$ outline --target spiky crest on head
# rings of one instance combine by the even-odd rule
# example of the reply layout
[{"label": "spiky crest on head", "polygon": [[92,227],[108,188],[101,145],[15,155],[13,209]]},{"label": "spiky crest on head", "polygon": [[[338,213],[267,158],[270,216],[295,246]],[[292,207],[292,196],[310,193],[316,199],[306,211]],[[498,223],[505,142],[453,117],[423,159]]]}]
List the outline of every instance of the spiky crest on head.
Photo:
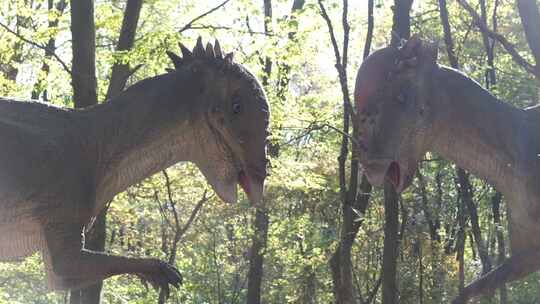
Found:
[{"label": "spiky crest on head", "polygon": [[[238,78],[244,78],[249,82],[259,98],[257,100],[266,100],[265,95],[255,76],[240,64],[234,62],[234,56],[233,52],[224,54],[218,40],[216,38],[214,45],[207,43],[205,48],[203,45],[202,39],[199,35],[195,46],[191,52],[183,43],[178,43],[182,54],[182,57],[170,51],[166,52],[173,63],[174,69],[167,68],[166,71],[170,73],[177,71],[185,64],[192,62],[196,60],[205,61],[215,65],[220,70],[224,72],[226,71]],[[268,108],[266,102],[262,102],[264,106],[263,110],[268,111]]]},{"label": "spiky crest on head", "polygon": [[[209,41],[206,45],[206,49],[203,45],[202,39],[199,35],[196,44],[191,52],[183,43],[178,43],[182,54],[182,57],[170,51],[166,52],[173,64],[177,71],[183,64],[197,59],[202,60],[214,60],[223,64],[227,67],[234,65],[233,58],[233,52],[229,53],[224,56],[220,45],[217,38],[213,46]],[[170,69],[167,69],[167,71],[171,72],[175,70]]]}]

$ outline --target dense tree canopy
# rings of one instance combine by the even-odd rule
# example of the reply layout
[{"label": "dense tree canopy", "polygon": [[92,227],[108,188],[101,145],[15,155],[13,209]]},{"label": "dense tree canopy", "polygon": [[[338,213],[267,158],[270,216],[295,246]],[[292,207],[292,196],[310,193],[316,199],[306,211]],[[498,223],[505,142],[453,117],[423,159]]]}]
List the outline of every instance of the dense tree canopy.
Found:
[{"label": "dense tree canopy", "polygon": [[[184,276],[184,284],[166,301],[175,303],[254,303],[248,290],[255,290],[261,303],[381,303],[385,215],[384,190],[370,188],[362,178],[349,137],[353,133],[348,114],[356,72],[366,53],[391,43],[395,4],[391,1],[337,1],[262,0],[190,1],[153,0],[143,1],[132,45],[119,46],[118,41],[125,14],[132,14],[125,0],[94,1],[97,102],[106,102],[113,66],[123,66],[128,85],[163,72],[172,65],[165,51],[179,52],[178,42],[192,46],[199,35],[207,42],[218,38],[223,49],[234,52],[235,60],[247,66],[263,84],[271,107],[271,141],[268,148],[271,160],[271,174],[266,183],[265,206],[254,207],[244,198],[236,205],[226,205],[214,195],[196,167],[183,162],[151,177],[116,197],[108,209],[105,247],[108,252],[138,256],[154,256],[175,264]],[[411,186],[399,197],[397,236],[397,290],[392,290],[401,303],[449,303],[461,287],[509,256],[506,202],[494,188],[434,154],[427,154]],[[412,2],[410,13],[410,32],[439,43],[439,63],[460,68],[503,100],[521,108],[536,104],[539,96],[534,37],[526,35],[517,3],[534,1],[481,0],[459,1],[399,1],[395,3]],[[40,100],[67,107],[75,107],[71,83],[73,74],[70,5],[66,0],[16,0],[0,2],[0,96]],[[47,293],[39,253],[16,263],[0,263],[0,303],[68,303],[69,292]],[[131,275],[106,279],[102,293],[102,303],[155,303],[160,294]],[[524,280],[510,284],[484,303],[540,303],[540,274],[533,274]],[[333,275],[333,267],[349,268],[353,302],[340,299],[343,277]],[[352,231],[349,258],[343,251],[345,234]],[[261,287],[251,287],[258,273]],[[256,272],[257,255],[263,271]]]}]

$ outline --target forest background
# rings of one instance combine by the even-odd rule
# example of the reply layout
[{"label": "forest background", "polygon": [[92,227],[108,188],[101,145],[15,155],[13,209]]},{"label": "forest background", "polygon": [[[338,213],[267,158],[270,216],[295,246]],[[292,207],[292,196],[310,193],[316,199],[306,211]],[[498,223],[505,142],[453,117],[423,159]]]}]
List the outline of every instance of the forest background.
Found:
[{"label": "forest background", "polygon": [[[40,254],[14,263],[0,263],[0,303],[250,303],[449,303],[466,283],[495,267],[509,254],[505,199],[488,184],[433,154],[426,155],[411,187],[398,198],[390,191],[372,189],[361,174],[349,138],[353,132],[349,114],[356,71],[367,53],[414,33],[439,43],[439,63],[459,67],[501,99],[518,107],[532,106],[539,100],[538,82],[540,70],[534,61],[540,58],[540,32],[539,0],[417,1],[257,0],[193,1],[181,0],[1,0],[0,5],[0,96],[37,99],[66,107],[83,107],[104,101],[141,79],[162,73],[171,65],[165,51],[179,52],[178,41],[191,47],[199,35],[207,42],[217,38],[225,51],[234,51],[236,61],[247,66],[262,82],[271,105],[271,175],[267,180],[265,204],[255,209],[244,199],[236,205],[227,205],[216,198],[195,166],[181,163],[149,178],[116,197],[86,237],[89,247],[119,254],[155,256],[171,262],[184,274],[184,285],[167,299],[132,276],[121,276],[106,280],[103,286],[67,292],[47,293]],[[480,303],[540,303],[540,274],[533,274],[524,280],[507,285]]]}]

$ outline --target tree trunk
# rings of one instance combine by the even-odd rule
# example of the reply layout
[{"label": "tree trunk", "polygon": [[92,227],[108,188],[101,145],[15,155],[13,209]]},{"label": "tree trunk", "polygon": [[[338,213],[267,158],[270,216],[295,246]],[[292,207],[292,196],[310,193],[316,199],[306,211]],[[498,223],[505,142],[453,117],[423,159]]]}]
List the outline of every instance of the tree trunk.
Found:
[{"label": "tree trunk", "polygon": [[[253,223],[253,230],[252,245],[250,251],[248,278],[247,304],[261,304],[261,289],[263,273],[264,253],[266,246],[269,222],[268,211],[264,205],[264,201],[262,206],[256,206],[256,210],[255,219]],[[272,4],[271,0],[263,0],[264,20],[264,30],[266,34],[270,34],[272,31],[271,27],[272,23]],[[272,62],[269,57],[265,57],[263,61],[264,63],[264,74],[262,80],[263,87],[268,87],[272,69]]]},{"label": "tree trunk", "polygon": [[[75,108],[81,108],[97,104],[97,85],[95,67],[95,36],[94,13],[94,5],[93,0],[71,0],[71,16],[72,50],[73,54],[72,65],[72,76],[73,100]],[[86,232],[84,248],[103,252],[105,240],[104,236],[105,224],[104,212],[101,212],[95,221],[91,231]],[[70,304],[92,304],[99,303],[102,284],[101,282],[82,289],[72,290],[70,297]],[[103,231],[103,237],[100,236]]]},{"label": "tree trunk", "polygon": [[[106,211],[104,208],[100,213],[95,220],[91,229],[85,232],[85,241],[84,248],[97,251],[104,251],[105,247],[106,225]],[[96,304],[100,303],[102,284],[104,283],[100,282],[81,289],[71,290],[70,297],[70,304]]]},{"label": "tree trunk", "polygon": [[384,244],[382,270],[382,304],[396,304],[398,297],[398,290],[396,276],[397,272],[398,242],[399,214],[399,208],[398,204],[399,196],[390,182],[386,180],[384,188],[385,225],[384,228]]},{"label": "tree trunk", "polygon": [[[254,235],[252,241],[252,246],[250,250],[250,262],[248,274],[248,287],[247,304],[258,304],[261,300],[261,288],[263,275],[264,251],[266,247],[267,233],[268,235],[269,218],[268,211],[264,205],[256,207],[256,215],[253,224]],[[264,29],[266,34],[272,34],[272,0],[263,0],[263,7],[265,19],[264,22]],[[264,74],[262,78],[262,82],[263,86],[268,88],[273,64],[269,56],[261,60],[264,62]],[[305,1],[301,0],[294,0],[292,5],[291,16],[298,10],[302,9]],[[289,40],[295,42],[295,30],[288,33]],[[285,82],[279,81],[277,91],[288,84],[288,78]],[[284,66],[284,69],[289,70],[289,66]]]},{"label": "tree trunk", "polygon": [[[491,263],[486,244],[485,243],[482,237],[478,219],[477,210],[476,206],[473,201],[472,187],[471,186],[468,174],[462,168],[457,168],[456,171],[459,185],[458,190],[462,203],[464,203],[468,210],[471,221],[472,232],[474,237],[474,239],[482,265],[482,273],[485,274],[491,270]],[[439,0],[440,12],[441,21],[443,25],[443,30],[446,43],[446,48],[450,63],[452,67],[458,69],[459,67],[459,63],[457,58],[454,53],[452,38],[448,18],[448,12],[445,0]],[[487,35],[484,38],[485,44],[487,39]]]},{"label": "tree trunk", "polygon": [[97,103],[97,84],[95,68],[95,36],[94,13],[94,5],[93,0],[71,0],[71,17],[72,49],[73,54],[72,65],[72,76],[73,98],[74,104],[76,108],[86,107]]},{"label": "tree trunk", "polygon": [[362,222],[358,220],[358,214],[364,214],[368,206],[371,189],[371,186],[364,175],[362,177],[359,188],[360,192],[354,204],[349,203],[343,204],[342,208],[343,216],[343,220],[341,230],[341,240],[336,250],[333,254],[329,262],[331,267],[334,286],[334,293],[336,304],[343,304],[356,303],[354,292],[352,277],[352,269],[351,254],[352,246]]},{"label": "tree trunk", "polygon": [[[502,198],[502,194],[500,192],[496,192],[491,201],[493,216],[494,225],[495,225],[498,253],[497,258],[497,263],[502,264],[506,258],[505,246],[505,242],[502,228],[501,223],[500,206]],[[506,285],[499,288],[500,294],[500,304],[508,304],[508,296],[507,292]]]},{"label": "tree trunk", "polygon": [[398,43],[400,39],[408,39],[410,36],[410,11],[412,6],[413,0],[394,0],[393,13],[393,22],[391,39],[391,43],[394,44]]},{"label": "tree trunk", "polygon": [[439,9],[441,21],[443,28],[444,38],[446,46],[447,55],[451,66],[457,68],[459,64],[454,52],[454,48],[453,41],[451,34],[451,30],[449,22],[446,0],[439,0]]},{"label": "tree trunk", "polygon": [[457,234],[456,249],[457,254],[456,258],[458,261],[458,281],[459,279],[458,287],[460,295],[463,291],[465,286],[464,257],[464,251],[466,234],[465,233],[466,218],[464,213],[463,202],[458,199],[458,211],[457,215],[459,224],[459,229]]},{"label": "tree trunk", "polygon": [[[133,45],[139,17],[143,2],[143,0],[128,0],[126,4],[122,25],[118,42],[117,44],[116,51],[128,51],[132,49]],[[110,80],[107,92],[107,99],[112,98],[123,90],[131,73],[129,64],[127,63],[116,62],[113,66]]]},{"label": "tree trunk", "polygon": [[[396,274],[397,274],[397,262],[399,243],[399,236],[398,232],[399,226],[399,196],[396,192],[393,186],[389,181],[385,181],[384,190],[385,223],[384,228],[384,241],[382,271],[382,304],[395,304],[398,300],[398,290]],[[410,13],[413,0],[395,0],[393,8],[393,22],[391,40],[393,45],[399,43],[399,39],[408,39],[410,36]]]},{"label": "tree trunk", "polygon": [[[342,208],[342,222],[340,232],[341,237],[338,245],[329,262],[332,271],[333,291],[336,304],[347,304],[356,303],[355,292],[353,282],[351,255],[352,246],[362,222],[358,217],[358,214],[364,214],[369,201],[371,186],[364,175],[359,181],[358,171],[359,167],[357,154],[359,150],[353,141],[352,155],[349,168],[347,168],[347,161],[349,157],[349,144],[350,124],[352,120],[352,138],[358,138],[358,122],[353,115],[347,80],[347,58],[349,38],[348,9],[348,1],[344,0],[342,11],[343,41],[342,52],[341,54],[331,20],[322,1],[318,1],[321,14],[327,24],[334,52],[336,63],[335,67],[338,73],[343,99],[343,133],[338,161],[339,180]],[[370,49],[371,37],[367,37],[364,49],[364,54],[368,54]],[[367,34],[372,36],[373,30],[373,22],[369,22]],[[372,0],[368,2],[368,11],[372,13],[373,5]],[[349,174],[345,173],[349,169]]]},{"label": "tree trunk", "polygon": [[[461,293],[464,288],[464,283],[465,279],[464,274],[464,257],[465,235],[465,217],[462,206],[463,202],[460,195],[457,200],[458,208],[456,217],[458,225],[455,244],[456,258],[458,262],[458,268],[459,292]],[[455,68],[458,68],[459,64],[454,52],[454,48],[448,16],[446,0],[439,0],[439,9],[441,21],[443,27],[443,31],[447,54],[449,59],[450,65]],[[450,237],[445,251],[448,255],[452,251],[451,249],[453,244],[451,236]],[[455,233],[451,233],[452,236]],[[460,188],[456,185],[458,189]]]},{"label": "tree trunk", "polygon": [[[71,10],[73,45],[72,81],[75,107],[79,108],[89,106],[97,103],[97,84],[95,70],[95,31],[93,11],[93,0],[71,1]],[[121,30],[116,50],[124,51],[132,48],[136,29],[142,5],[142,0],[128,0],[125,11]],[[103,209],[97,217],[91,230],[85,233],[85,248],[97,251],[104,251],[106,240],[106,209]],[[128,64],[114,63],[112,70],[111,78],[107,92],[107,98],[111,98],[123,90],[130,73]],[[103,282],[100,282],[85,288],[71,291],[70,304],[99,304]]]},{"label": "tree trunk", "polygon": [[460,190],[458,191],[461,196],[462,200],[465,204],[467,208],[471,222],[472,233],[474,237],[474,242],[475,242],[482,265],[482,274],[485,274],[491,270],[491,262],[487,251],[487,247],[482,237],[478,217],[477,210],[476,206],[473,201],[472,187],[470,183],[469,177],[463,169],[459,168],[458,167],[457,172]]},{"label": "tree trunk", "polygon": [[256,209],[256,214],[254,222],[254,228],[251,248],[250,253],[248,277],[248,287],[246,303],[249,304],[261,304],[261,289],[263,273],[263,265],[264,251],[266,247],[269,219],[267,210],[260,207]]},{"label": "tree trunk", "polygon": [[[497,191],[491,199],[491,204],[493,216],[493,221],[495,228],[495,234],[497,246],[497,264],[502,264],[506,258],[505,246],[505,242],[501,224],[500,205],[502,201],[502,194]],[[497,82],[496,72],[494,66],[494,49],[496,41],[492,39],[490,39],[486,33],[482,32],[484,46],[487,56],[487,67],[485,80],[487,89],[492,88]],[[500,304],[508,304],[508,295],[506,286],[504,283],[499,289]],[[497,10],[499,2],[495,1],[493,12],[492,27],[493,31],[497,32]],[[481,18],[487,27],[487,14],[485,0],[480,0],[481,10]]]},{"label": "tree trunk", "polygon": [[365,58],[369,55],[372,42],[374,26],[374,15],[373,17],[374,9],[374,1],[372,0],[368,0],[368,11],[367,22],[368,20],[367,26],[367,30],[365,43],[363,53],[363,58]]}]

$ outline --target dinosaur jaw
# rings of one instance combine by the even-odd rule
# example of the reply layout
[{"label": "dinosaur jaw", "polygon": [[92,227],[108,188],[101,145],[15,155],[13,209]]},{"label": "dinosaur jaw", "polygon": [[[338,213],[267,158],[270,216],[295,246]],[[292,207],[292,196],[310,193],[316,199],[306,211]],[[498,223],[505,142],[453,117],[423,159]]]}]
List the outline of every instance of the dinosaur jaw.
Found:
[{"label": "dinosaur jaw", "polygon": [[366,176],[367,176],[369,182],[373,185],[377,187],[382,187],[386,178],[386,174],[392,160],[388,159],[371,159],[362,161],[362,167]]},{"label": "dinosaur jaw", "polygon": [[262,198],[263,190],[263,182],[258,182],[256,178],[251,177],[246,171],[240,170],[238,177],[238,182],[239,184],[246,194],[249,200],[252,205],[257,205],[261,202]]},{"label": "dinosaur jaw", "polygon": [[369,182],[376,187],[383,187],[385,180],[389,181],[393,186],[396,192],[400,193],[406,189],[411,184],[416,168],[415,166],[411,166],[408,162],[397,161],[392,159],[379,159],[364,161],[363,166],[364,170]]},{"label": "dinosaur jaw", "polygon": [[401,193],[412,184],[413,178],[417,168],[414,162],[404,162],[392,161],[389,165],[386,171],[385,178],[387,180],[392,184],[397,193]]},{"label": "dinosaur jaw", "polygon": [[237,187],[236,183],[219,183],[213,186],[215,192],[221,200],[225,201],[224,202],[232,204],[237,202]]}]

